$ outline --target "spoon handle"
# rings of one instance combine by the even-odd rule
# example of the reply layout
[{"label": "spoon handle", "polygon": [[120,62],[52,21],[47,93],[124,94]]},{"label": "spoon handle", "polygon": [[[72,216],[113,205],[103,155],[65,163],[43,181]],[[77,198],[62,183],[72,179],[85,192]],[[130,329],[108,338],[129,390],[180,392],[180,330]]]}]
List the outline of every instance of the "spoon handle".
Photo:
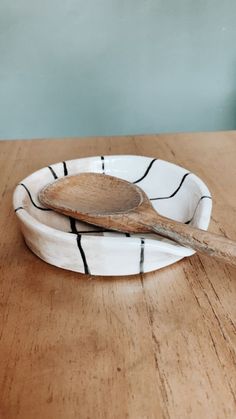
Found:
[{"label": "spoon handle", "polygon": [[229,239],[223,236],[212,233],[199,229],[194,228],[188,225],[175,221],[171,220],[167,218],[158,216],[156,222],[152,223],[152,228],[153,232],[157,233],[173,240],[186,247],[189,247],[197,251],[219,259],[223,262],[228,263],[236,266],[236,242]]}]

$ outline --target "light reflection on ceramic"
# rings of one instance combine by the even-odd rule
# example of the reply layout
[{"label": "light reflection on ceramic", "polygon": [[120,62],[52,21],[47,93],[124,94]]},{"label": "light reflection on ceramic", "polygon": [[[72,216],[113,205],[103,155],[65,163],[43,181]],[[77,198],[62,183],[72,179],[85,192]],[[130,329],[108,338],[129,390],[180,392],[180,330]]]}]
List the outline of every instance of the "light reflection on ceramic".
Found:
[{"label": "light reflection on ceramic", "polygon": [[42,187],[58,178],[82,172],[95,172],[113,175],[137,184],[145,191],[160,214],[179,221],[184,222],[205,230],[209,227],[212,205],[210,192],[204,183],[195,175],[183,168],[165,161],[141,156],[118,155],[92,157],[57,163],[33,173],[17,185],[13,198],[14,208],[19,219],[22,232],[29,248],[39,257],[50,264],[73,271],[95,275],[128,275],[147,272],[161,268],[193,254],[193,250],[181,246],[169,240],[153,234],[129,235],[104,230],[75,220],[45,208],[38,200],[38,193]]}]

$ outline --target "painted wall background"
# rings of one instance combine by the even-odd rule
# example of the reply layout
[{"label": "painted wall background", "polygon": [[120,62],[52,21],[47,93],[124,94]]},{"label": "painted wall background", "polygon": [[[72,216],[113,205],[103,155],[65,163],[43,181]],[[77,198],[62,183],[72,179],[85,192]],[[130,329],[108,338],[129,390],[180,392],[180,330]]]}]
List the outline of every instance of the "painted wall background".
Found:
[{"label": "painted wall background", "polygon": [[118,0],[0,0],[0,138],[17,138],[125,134],[182,131],[234,129],[236,125],[236,2],[231,0]]}]

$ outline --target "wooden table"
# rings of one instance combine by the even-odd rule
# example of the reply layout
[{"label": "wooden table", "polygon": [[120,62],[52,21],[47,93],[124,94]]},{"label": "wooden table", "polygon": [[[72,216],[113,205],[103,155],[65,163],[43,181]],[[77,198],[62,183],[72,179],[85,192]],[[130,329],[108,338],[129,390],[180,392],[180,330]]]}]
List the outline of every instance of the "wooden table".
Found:
[{"label": "wooden table", "polygon": [[115,278],[89,277],[56,268],[43,262],[28,250],[23,241],[11,203],[13,190],[18,182],[33,171],[54,162],[86,156],[113,154],[137,154],[157,157],[177,163],[196,173],[206,182],[213,195],[213,211],[210,230],[236,240],[236,132],[100,138],[0,142],[1,173],[0,180],[0,258],[1,293],[0,356],[0,419],[98,419],[102,418],[117,419],[205,418],[209,419],[236,418],[236,269],[206,257],[195,255],[166,268],[149,274]]}]

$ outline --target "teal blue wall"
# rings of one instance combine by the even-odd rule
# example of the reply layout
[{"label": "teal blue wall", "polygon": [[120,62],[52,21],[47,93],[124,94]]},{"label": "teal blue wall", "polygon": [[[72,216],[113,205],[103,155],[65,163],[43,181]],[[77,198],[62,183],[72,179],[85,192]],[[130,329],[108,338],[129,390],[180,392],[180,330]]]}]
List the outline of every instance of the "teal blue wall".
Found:
[{"label": "teal blue wall", "polygon": [[236,0],[40,0],[0,0],[0,138],[19,138],[87,135],[97,135],[231,129],[236,128]]}]

